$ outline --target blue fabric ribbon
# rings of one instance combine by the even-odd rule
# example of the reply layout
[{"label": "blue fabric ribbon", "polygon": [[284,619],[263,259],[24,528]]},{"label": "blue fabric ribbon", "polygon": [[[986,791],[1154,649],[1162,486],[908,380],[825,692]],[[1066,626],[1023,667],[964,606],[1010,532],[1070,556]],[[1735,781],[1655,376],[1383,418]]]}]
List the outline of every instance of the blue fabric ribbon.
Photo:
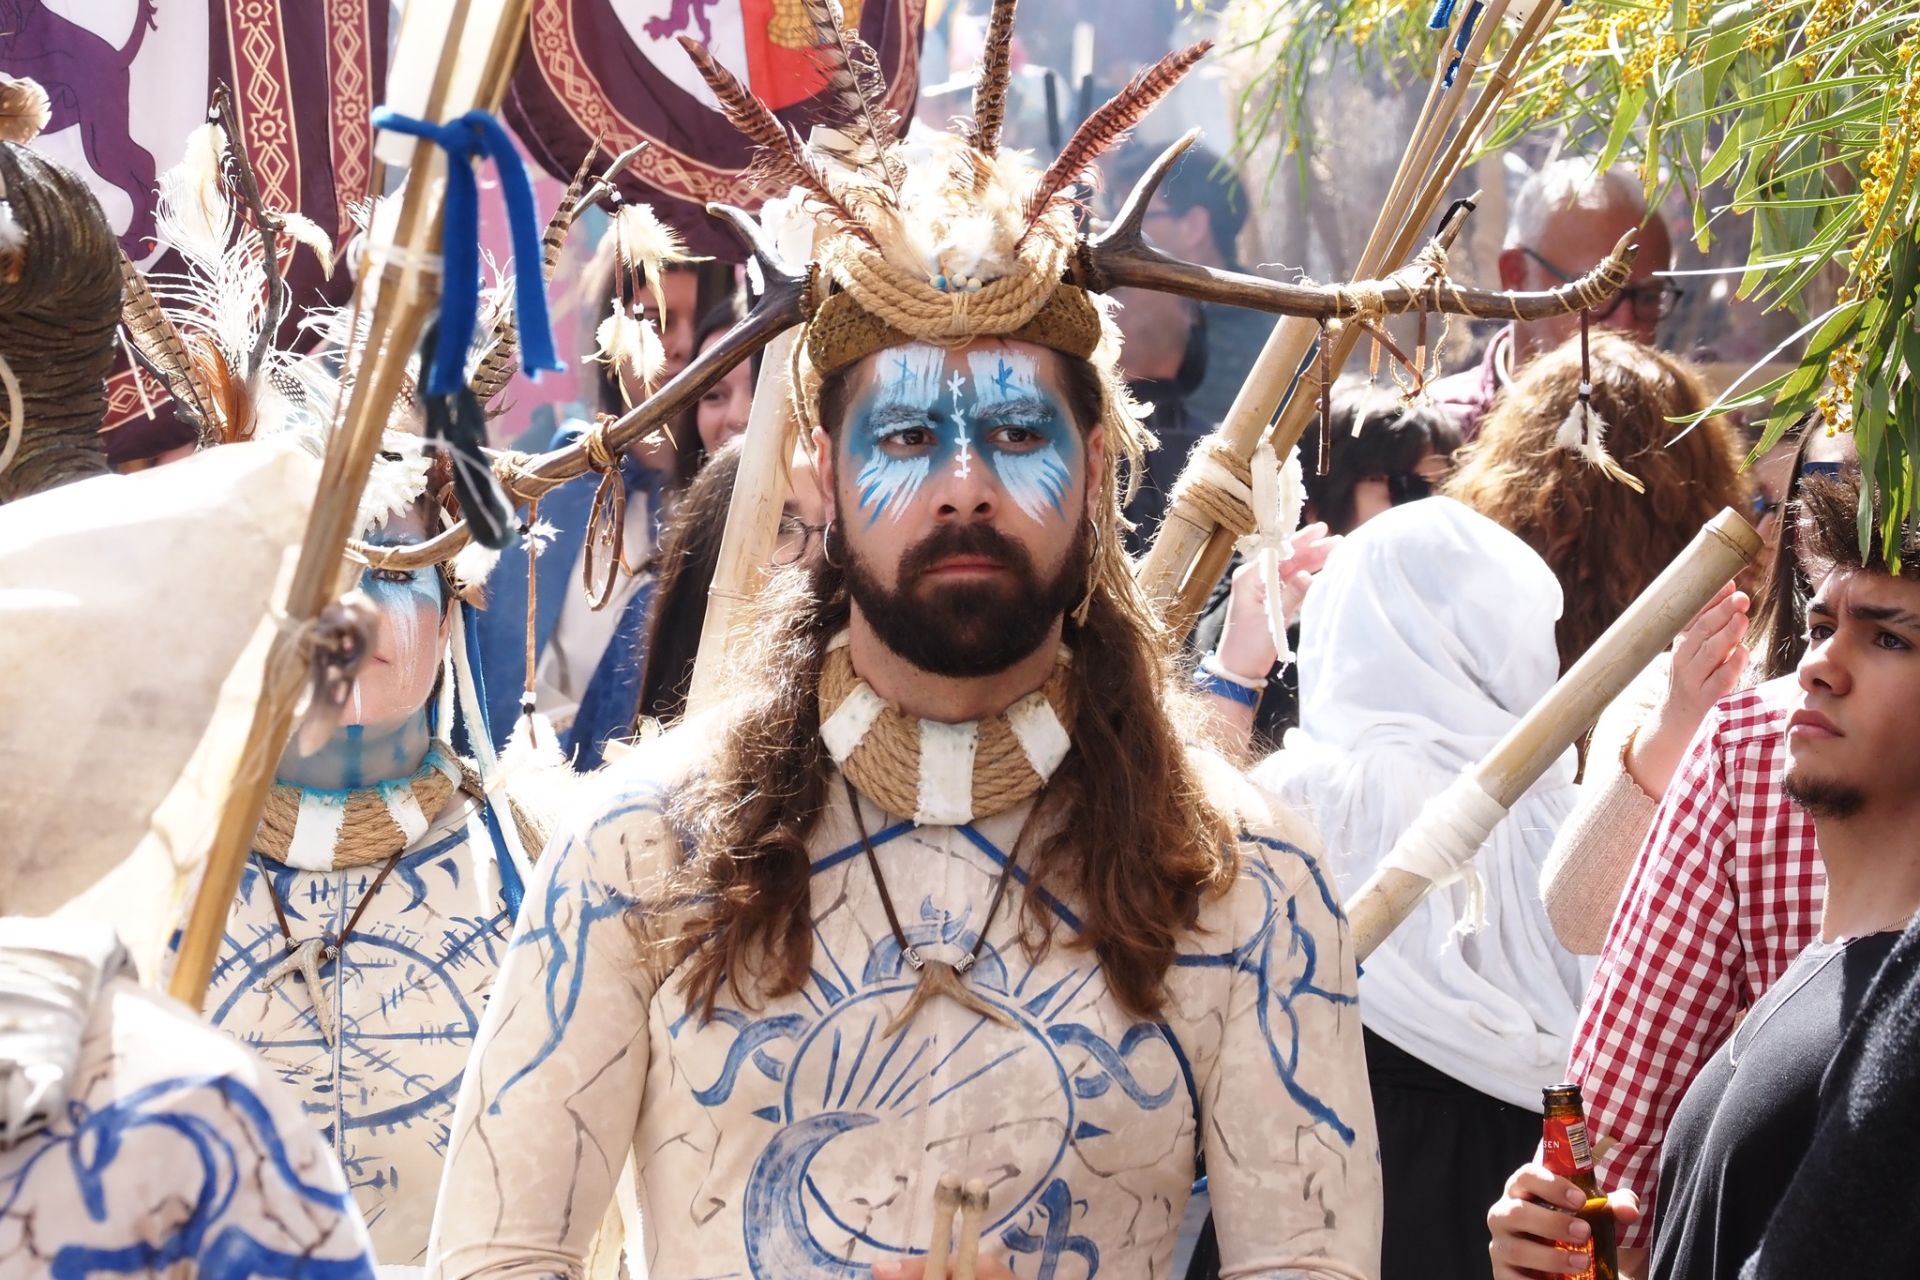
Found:
[{"label": "blue fabric ribbon", "polygon": [[542,268],[541,228],[528,175],[507,131],[491,114],[476,109],[439,126],[382,108],[373,112],[374,127],[434,142],[449,155],[442,240],[445,269],[436,351],[426,378],[426,392],[435,396],[451,395],[464,388],[466,358],[477,321],[481,283],[478,218],[478,189],[472,162],[482,157],[493,160],[505,198],[515,265],[515,309],[522,369],[530,375],[564,369],[555,352]]},{"label": "blue fabric ribbon", "polygon": [[1456,0],[1437,0],[1429,21],[1429,28],[1433,30],[1445,30],[1451,22],[1456,6]]}]

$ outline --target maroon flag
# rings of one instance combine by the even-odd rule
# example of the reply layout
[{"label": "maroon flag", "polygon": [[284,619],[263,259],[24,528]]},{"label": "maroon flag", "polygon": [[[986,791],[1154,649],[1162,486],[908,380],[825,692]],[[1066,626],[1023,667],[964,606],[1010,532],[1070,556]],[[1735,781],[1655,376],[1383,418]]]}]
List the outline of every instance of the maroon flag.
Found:
[{"label": "maroon flag", "polygon": [[[755,209],[761,196],[741,176],[753,158],[748,144],[724,119],[676,37],[686,34],[701,41],[783,119],[804,133],[814,120],[813,100],[823,86],[804,0],[533,0],[529,42],[510,89],[506,116],[530,152],[555,176],[570,176],[595,144],[608,157],[643,141],[650,143],[620,180],[625,197],[649,202],[681,232],[694,251],[736,261],[743,253],[730,235],[703,212],[705,203],[717,200]],[[890,104],[909,117],[918,87],[919,55],[926,0],[841,0],[847,19],[875,49],[888,82]]]},{"label": "maroon flag", "polygon": [[[0,0],[0,71],[37,80],[48,92],[54,115],[35,148],[86,177],[129,255],[141,265],[177,270],[179,261],[157,252],[153,239],[157,174],[180,160],[188,133],[202,121],[215,83],[232,86],[241,144],[257,172],[268,208],[301,212],[341,241],[351,228],[348,206],[367,195],[371,172],[371,111],[384,89],[390,0],[84,0]],[[132,370],[121,368],[110,382],[109,450],[118,456],[141,456],[140,437],[152,436]],[[326,282],[311,254],[292,259],[293,314],[320,301],[342,302],[350,288],[344,269]],[[161,403],[165,394],[149,381],[146,394]]]}]

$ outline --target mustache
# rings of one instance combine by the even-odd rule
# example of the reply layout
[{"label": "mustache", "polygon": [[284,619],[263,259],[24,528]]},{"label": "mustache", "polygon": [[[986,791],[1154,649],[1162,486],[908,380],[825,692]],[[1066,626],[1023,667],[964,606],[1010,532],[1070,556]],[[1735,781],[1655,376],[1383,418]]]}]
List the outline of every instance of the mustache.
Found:
[{"label": "mustache", "polygon": [[899,585],[903,587],[927,573],[938,562],[954,556],[976,557],[992,561],[1024,578],[1031,579],[1033,572],[1031,558],[1021,545],[987,524],[958,524],[937,529],[905,552],[900,561],[898,572]]}]

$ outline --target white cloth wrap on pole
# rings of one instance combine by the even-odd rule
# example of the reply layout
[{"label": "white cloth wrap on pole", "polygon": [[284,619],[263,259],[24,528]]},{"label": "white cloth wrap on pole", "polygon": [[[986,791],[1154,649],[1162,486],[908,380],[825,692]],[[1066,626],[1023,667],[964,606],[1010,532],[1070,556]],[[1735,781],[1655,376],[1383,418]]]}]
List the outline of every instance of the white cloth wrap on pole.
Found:
[{"label": "white cloth wrap on pole", "polygon": [[1467,887],[1467,910],[1456,931],[1469,934],[1484,924],[1483,887],[1472,866],[1474,857],[1509,810],[1485,791],[1476,774],[1469,771],[1428,802],[1380,864],[1380,870],[1397,870],[1421,877],[1437,888],[1460,880]]},{"label": "white cloth wrap on pole", "polygon": [[1249,563],[1255,564],[1265,587],[1267,621],[1279,662],[1288,663],[1295,658],[1287,638],[1284,595],[1279,579],[1279,566],[1288,554],[1304,508],[1305,492],[1303,473],[1297,449],[1290,449],[1283,465],[1270,444],[1263,443],[1254,449],[1249,461],[1251,485],[1242,483],[1214,455],[1202,453],[1199,458],[1208,482],[1245,502],[1253,516],[1256,529],[1236,540],[1236,551]]}]

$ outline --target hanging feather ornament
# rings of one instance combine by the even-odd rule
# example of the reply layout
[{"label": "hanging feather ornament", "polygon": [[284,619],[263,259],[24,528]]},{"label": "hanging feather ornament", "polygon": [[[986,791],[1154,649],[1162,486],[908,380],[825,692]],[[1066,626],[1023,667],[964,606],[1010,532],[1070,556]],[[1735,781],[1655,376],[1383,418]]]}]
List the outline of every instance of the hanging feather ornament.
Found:
[{"label": "hanging feather ornament", "polygon": [[612,301],[612,312],[596,328],[597,348],[585,361],[602,363],[615,373],[623,401],[630,410],[633,404],[626,379],[617,376],[624,371],[644,387],[644,394],[650,394],[665,370],[666,356],[664,346],[651,320],[647,317],[634,315],[623,298],[616,296]]},{"label": "hanging feather ornament", "polygon": [[1625,485],[1637,493],[1645,493],[1644,483],[1621,467],[1608,451],[1605,444],[1606,423],[1593,407],[1590,350],[1590,314],[1584,309],[1581,313],[1581,374],[1576,401],[1557,431],[1555,444],[1583,458],[1609,478]]}]

